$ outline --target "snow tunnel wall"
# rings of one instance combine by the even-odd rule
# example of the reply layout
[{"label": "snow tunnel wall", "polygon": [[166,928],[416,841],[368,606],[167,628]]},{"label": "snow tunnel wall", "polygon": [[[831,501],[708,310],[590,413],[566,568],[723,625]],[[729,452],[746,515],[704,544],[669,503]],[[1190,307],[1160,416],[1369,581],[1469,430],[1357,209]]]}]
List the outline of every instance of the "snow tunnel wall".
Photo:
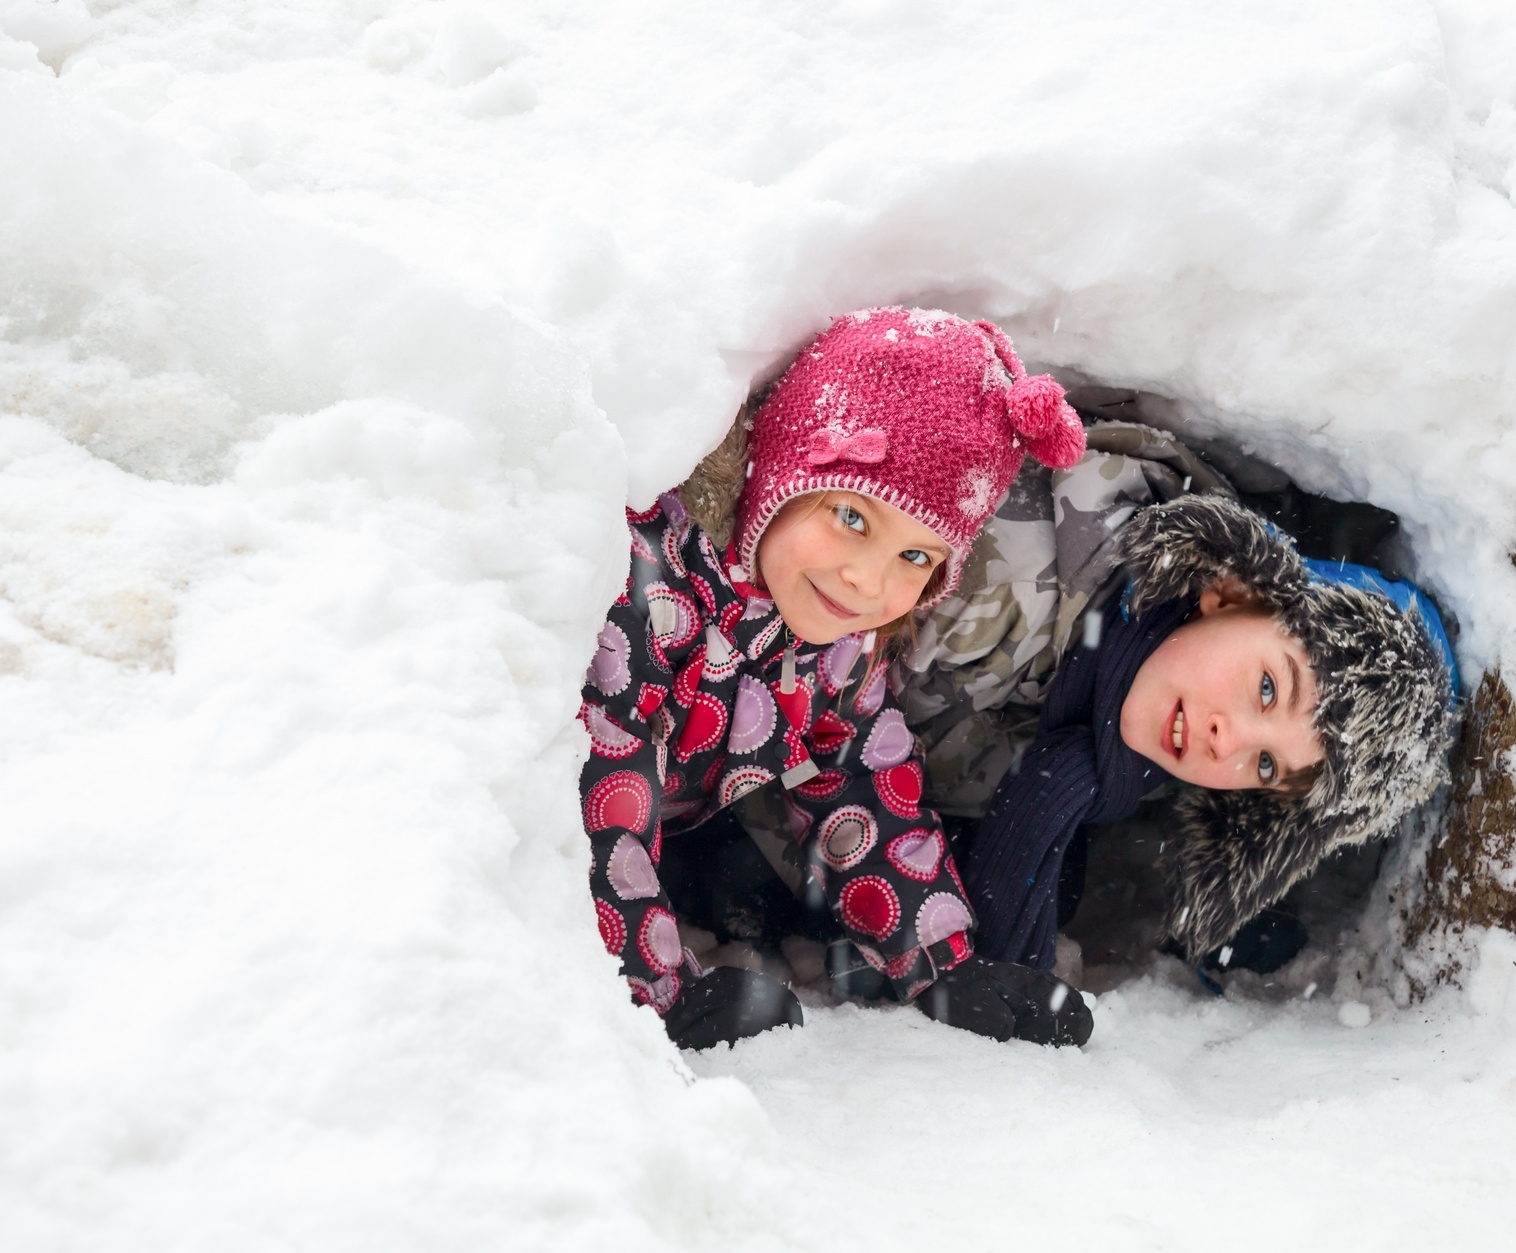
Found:
[{"label": "snow tunnel wall", "polygon": [[1260,3],[1224,17],[1197,3],[960,3],[941,11],[891,0],[631,7],[596,3],[2,2],[0,9],[0,778],[7,832],[0,863],[0,1095],[8,1141],[0,1226],[28,1247],[487,1246],[703,1247],[800,1229],[768,1127],[748,1093],[729,1081],[693,1084],[649,1017],[628,1007],[592,928],[574,798],[577,684],[601,613],[625,569],[617,511],[677,481],[720,436],[748,387],[840,311],[877,302],[920,301],[1001,320],[1032,364],[1169,397],[1192,429],[1241,439],[1307,487],[1396,510],[1431,587],[1458,612],[1469,675],[1510,655],[1516,391],[1516,28],[1494,3]]}]

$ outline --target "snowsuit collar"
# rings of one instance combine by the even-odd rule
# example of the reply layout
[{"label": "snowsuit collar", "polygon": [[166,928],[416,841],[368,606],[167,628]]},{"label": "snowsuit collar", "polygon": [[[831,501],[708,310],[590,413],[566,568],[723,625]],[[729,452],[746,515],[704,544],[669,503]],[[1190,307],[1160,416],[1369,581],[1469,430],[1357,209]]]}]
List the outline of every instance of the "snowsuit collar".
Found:
[{"label": "snowsuit collar", "polygon": [[1115,616],[1096,647],[1075,647],[1065,658],[1042,708],[1040,734],[1022,762],[1020,772],[1004,779],[976,837],[966,868],[966,883],[980,922],[977,950],[990,957],[1046,969],[1054,963],[1057,922],[1057,882],[1067,845],[1082,822],[1115,822],[1131,816],[1143,796],[1168,778],[1160,767],[1129,748],[1120,737],[1120,710],[1140,666],[1193,611],[1194,601],[1182,597],[1154,608],[1139,621],[1127,622]]}]

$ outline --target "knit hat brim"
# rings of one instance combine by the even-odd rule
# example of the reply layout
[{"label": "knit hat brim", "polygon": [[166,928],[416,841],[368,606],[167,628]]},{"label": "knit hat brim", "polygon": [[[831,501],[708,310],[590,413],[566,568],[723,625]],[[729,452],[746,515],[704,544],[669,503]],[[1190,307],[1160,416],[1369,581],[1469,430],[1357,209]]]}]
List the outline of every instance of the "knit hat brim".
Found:
[{"label": "knit hat brim", "polygon": [[741,565],[750,575],[761,576],[757,555],[763,535],[785,504],[804,496],[827,491],[845,491],[868,497],[897,509],[931,530],[949,546],[949,556],[936,592],[918,602],[916,609],[930,609],[943,601],[958,587],[974,536],[964,536],[961,528],[954,528],[937,514],[899,491],[855,473],[840,472],[832,474],[799,476],[773,493],[753,515],[741,538],[738,555]]}]

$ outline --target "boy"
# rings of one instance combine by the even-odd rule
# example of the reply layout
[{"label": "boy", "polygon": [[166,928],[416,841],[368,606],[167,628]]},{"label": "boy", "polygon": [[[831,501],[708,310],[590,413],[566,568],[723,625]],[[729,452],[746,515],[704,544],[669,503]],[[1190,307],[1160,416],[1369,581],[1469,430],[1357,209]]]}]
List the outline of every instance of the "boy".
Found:
[{"label": "boy", "polygon": [[1058,873],[1068,841],[1081,821],[1120,821],[1165,774],[1193,786],[1179,805],[1179,830],[1164,852],[1171,895],[1166,923],[1173,938],[1193,958],[1224,941],[1337,847],[1384,835],[1444,779],[1453,690],[1452,658],[1435,610],[1400,584],[1405,606],[1392,598],[1392,585],[1338,579],[1332,564],[1307,565],[1290,540],[1256,515],[1221,495],[1186,497],[1139,511],[1124,528],[1121,545],[1125,594],[1099,647],[1076,647],[1065,658],[1043,704],[1039,733],[1016,774],[1004,778],[977,834],[965,875],[979,918],[976,951],[1039,968],[1052,966]]}]

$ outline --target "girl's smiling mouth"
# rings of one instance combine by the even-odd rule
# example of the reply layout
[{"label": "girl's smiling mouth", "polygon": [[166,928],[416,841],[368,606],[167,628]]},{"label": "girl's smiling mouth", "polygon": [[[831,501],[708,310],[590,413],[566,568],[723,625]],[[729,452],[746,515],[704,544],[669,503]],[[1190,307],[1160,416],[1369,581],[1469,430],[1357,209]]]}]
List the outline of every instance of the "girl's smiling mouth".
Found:
[{"label": "girl's smiling mouth", "polygon": [[808,577],[806,582],[810,585],[811,589],[822,606],[832,615],[843,620],[850,620],[858,617],[858,614],[823,593]]},{"label": "girl's smiling mouth", "polygon": [[1176,758],[1182,758],[1187,748],[1188,732],[1181,701],[1177,702],[1169,724],[1169,733],[1164,742],[1164,749]]}]

